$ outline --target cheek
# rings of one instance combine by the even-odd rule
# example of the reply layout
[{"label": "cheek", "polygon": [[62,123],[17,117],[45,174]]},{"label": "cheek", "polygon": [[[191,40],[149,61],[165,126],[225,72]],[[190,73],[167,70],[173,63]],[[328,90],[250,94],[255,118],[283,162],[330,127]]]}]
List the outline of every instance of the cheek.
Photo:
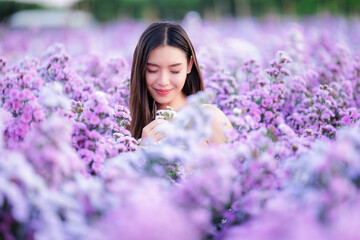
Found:
[{"label": "cheek", "polygon": [[156,80],[156,78],[154,74],[146,74],[146,83],[148,86],[153,84]]},{"label": "cheek", "polygon": [[174,79],[174,81],[177,86],[182,88],[184,85],[186,80],[186,76],[187,76],[186,72],[182,72],[184,73],[179,73]]}]

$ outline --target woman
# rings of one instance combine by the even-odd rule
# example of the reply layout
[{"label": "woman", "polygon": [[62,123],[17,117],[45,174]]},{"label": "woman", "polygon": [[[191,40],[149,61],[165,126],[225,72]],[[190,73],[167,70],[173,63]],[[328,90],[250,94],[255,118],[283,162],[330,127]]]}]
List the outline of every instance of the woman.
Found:
[{"label": "woman", "polygon": [[[163,22],[151,24],[142,34],[136,47],[134,53],[131,72],[130,95],[129,106],[131,113],[132,120],[130,126],[130,130],[134,138],[143,140],[149,138],[158,141],[163,137],[163,133],[156,130],[156,126],[167,120],[161,119],[154,119],[156,113],[153,109],[164,109],[168,106],[177,111],[187,104],[186,97],[204,89],[203,81],[193,46],[187,34],[181,26],[175,23]],[[206,140],[209,143],[224,143],[226,139],[224,131],[232,128],[231,124],[222,111],[213,105],[207,104],[204,109],[212,112],[214,117],[212,127],[213,133],[211,138]]]}]

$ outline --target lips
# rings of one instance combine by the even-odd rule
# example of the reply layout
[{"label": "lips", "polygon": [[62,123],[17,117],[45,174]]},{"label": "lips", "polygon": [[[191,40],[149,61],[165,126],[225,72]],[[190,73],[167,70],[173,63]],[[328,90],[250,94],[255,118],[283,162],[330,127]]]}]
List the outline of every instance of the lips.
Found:
[{"label": "lips", "polygon": [[168,92],[169,94],[171,90],[161,89],[156,89],[157,94],[162,95],[160,96],[164,96],[168,94]]}]

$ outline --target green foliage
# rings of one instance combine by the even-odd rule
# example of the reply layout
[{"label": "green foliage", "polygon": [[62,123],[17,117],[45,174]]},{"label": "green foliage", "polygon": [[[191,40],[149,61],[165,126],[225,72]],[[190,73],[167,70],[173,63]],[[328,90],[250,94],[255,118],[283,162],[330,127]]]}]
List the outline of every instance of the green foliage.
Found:
[{"label": "green foliage", "polygon": [[[217,17],[226,16],[241,17],[245,14],[259,17],[263,17],[270,13],[279,14],[304,16],[327,12],[333,14],[356,15],[360,14],[360,1],[356,0],[113,0],[109,1],[101,0],[81,0],[72,7],[74,8],[91,12],[99,21],[104,22],[116,20],[118,18],[136,18],[134,19],[148,18],[168,20],[177,20],[183,18],[187,12],[192,11],[198,12],[205,17]],[[22,3],[11,1],[4,1],[0,0],[0,21],[2,21],[17,11],[27,9],[38,9],[42,7],[36,4]]]},{"label": "green foliage", "polygon": [[261,17],[270,13],[301,16],[312,15],[319,13],[326,12],[333,14],[356,14],[360,12],[360,1],[356,0],[115,0],[111,1],[93,0],[83,0],[76,6],[90,10],[99,21],[109,21],[119,17],[144,18],[149,17],[170,20],[182,19],[187,12],[192,11],[196,11],[205,16],[228,16],[241,17],[244,13],[243,9],[246,9],[245,14]]},{"label": "green foliage", "polygon": [[74,8],[90,11],[98,21],[105,22],[113,20],[119,17],[144,18],[143,11],[148,8],[150,1],[146,0],[114,0],[110,1],[96,0],[80,0],[76,5],[75,3]]},{"label": "green foliage", "polygon": [[202,5],[199,4],[205,0],[170,0],[172,1],[164,0],[115,0],[106,2],[101,0],[82,0],[74,6],[77,8],[90,10],[98,21],[110,21],[119,17],[129,17],[137,19],[146,17],[152,13],[153,17],[165,19],[171,19],[171,20],[183,18],[186,13],[190,11],[196,11],[200,12]]},{"label": "green foliage", "polygon": [[10,16],[15,13],[22,10],[35,9],[40,9],[44,8],[37,4],[28,3],[24,3],[11,1],[6,1],[0,0],[0,22],[1,22],[5,20]]}]

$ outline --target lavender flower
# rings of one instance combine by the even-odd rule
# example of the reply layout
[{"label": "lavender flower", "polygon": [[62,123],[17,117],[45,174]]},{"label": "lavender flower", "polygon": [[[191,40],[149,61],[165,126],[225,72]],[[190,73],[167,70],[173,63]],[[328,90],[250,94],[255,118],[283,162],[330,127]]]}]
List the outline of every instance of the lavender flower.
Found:
[{"label": "lavender flower", "polygon": [[[188,97],[188,105],[175,114],[170,109],[158,113],[172,119],[161,126],[167,137],[158,144],[145,147],[139,146],[128,130],[131,119],[128,105],[131,63],[134,45],[145,26],[145,22],[123,21],[87,29],[68,29],[36,30],[2,28],[0,60],[0,239],[67,239],[130,238],[166,239],[170,238],[205,239],[354,239],[359,235],[356,212],[359,208],[359,117],[360,95],[359,20],[332,16],[308,18],[283,22],[270,17],[261,22],[246,18],[211,22],[191,13],[182,22],[196,49],[206,91]],[[235,128],[228,133],[229,143],[209,148],[201,143],[211,135],[211,116],[200,107],[206,103],[215,104],[226,114]]]}]

